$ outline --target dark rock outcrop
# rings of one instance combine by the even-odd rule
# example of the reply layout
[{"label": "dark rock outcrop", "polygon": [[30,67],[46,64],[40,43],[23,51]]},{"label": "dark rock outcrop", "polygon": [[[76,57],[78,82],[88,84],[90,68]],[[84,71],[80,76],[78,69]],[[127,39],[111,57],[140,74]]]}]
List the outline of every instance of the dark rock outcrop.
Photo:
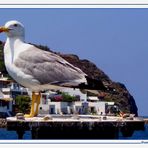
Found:
[{"label": "dark rock outcrop", "polygon": [[138,109],[136,105],[135,101],[133,97],[128,91],[124,85],[125,84],[120,84],[122,83],[112,81],[108,76],[93,63],[87,60],[81,60],[77,55],[67,54],[58,54],[61,56],[66,60],[75,66],[77,66],[78,67],[90,77],[96,79],[100,79],[107,88],[107,90],[106,91],[102,91],[98,90],[98,97],[99,97],[104,100],[109,101],[114,101],[119,107],[121,111],[128,113],[132,113],[136,115],[137,117],[138,113]]}]

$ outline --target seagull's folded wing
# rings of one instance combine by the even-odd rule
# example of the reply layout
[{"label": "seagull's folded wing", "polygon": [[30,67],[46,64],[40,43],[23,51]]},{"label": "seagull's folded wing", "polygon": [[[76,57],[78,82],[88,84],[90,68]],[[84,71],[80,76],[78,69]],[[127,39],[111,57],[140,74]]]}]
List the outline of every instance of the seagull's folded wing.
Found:
[{"label": "seagull's folded wing", "polygon": [[86,79],[85,78],[86,74],[82,72],[79,68],[75,67],[69,63],[59,56],[53,53],[45,51],[39,49],[34,46],[30,46],[30,48],[25,51],[20,53],[14,63],[16,67],[17,67],[23,72],[28,75],[30,75],[35,79],[40,82],[41,85],[48,84],[55,84],[59,85],[66,84],[70,86],[71,85],[83,83],[86,83]]}]

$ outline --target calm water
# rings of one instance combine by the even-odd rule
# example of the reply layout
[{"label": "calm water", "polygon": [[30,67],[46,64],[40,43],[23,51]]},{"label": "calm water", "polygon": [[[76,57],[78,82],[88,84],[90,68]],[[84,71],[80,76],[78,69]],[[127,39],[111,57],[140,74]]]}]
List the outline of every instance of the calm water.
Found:
[{"label": "calm water", "polygon": [[[148,140],[148,124],[146,125],[145,126],[145,130],[143,131],[134,131],[133,135],[131,136],[133,137],[123,137],[121,133],[119,133],[119,139],[130,140],[139,140],[143,139]],[[10,140],[14,140],[18,139],[18,137],[15,131],[8,131],[4,128],[0,128],[0,140],[6,140],[6,139]],[[32,139],[31,137],[31,133],[30,131],[26,131],[23,138],[25,141],[25,139],[27,140]]]},{"label": "calm water", "polygon": [[[4,128],[0,128],[0,139],[2,140],[6,140],[6,139],[11,140],[15,139],[14,140],[18,139],[17,133],[14,131],[8,131]],[[24,139],[28,140],[31,139],[31,132],[30,131],[26,131],[23,138]]]},{"label": "calm water", "polygon": [[131,136],[133,137],[123,137],[121,133],[119,135],[119,139],[129,140],[127,139],[132,140],[139,140],[143,139],[148,140],[148,124],[146,125],[145,126],[145,131],[134,131],[133,135]]}]

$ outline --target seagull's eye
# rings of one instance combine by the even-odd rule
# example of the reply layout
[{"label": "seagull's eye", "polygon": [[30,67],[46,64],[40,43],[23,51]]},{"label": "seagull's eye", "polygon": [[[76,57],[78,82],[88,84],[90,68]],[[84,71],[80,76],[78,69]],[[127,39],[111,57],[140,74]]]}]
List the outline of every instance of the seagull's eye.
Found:
[{"label": "seagull's eye", "polygon": [[18,25],[19,24],[14,24],[14,27],[17,27]]}]

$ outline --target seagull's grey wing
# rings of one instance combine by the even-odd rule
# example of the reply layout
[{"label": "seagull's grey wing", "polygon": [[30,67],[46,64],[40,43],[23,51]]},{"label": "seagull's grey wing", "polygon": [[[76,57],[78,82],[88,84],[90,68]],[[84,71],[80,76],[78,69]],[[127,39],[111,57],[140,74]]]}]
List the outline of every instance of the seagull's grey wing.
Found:
[{"label": "seagull's grey wing", "polygon": [[41,50],[33,46],[32,45],[29,49],[21,53],[15,61],[14,63],[16,67],[17,67],[26,74],[31,75],[34,79],[38,80],[41,84],[46,84],[51,83],[49,84],[61,83],[72,82],[78,80],[82,81],[81,80],[85,82],[85,76],[86,74],[82,72],[79,68],[75,67],[69,63],[59,56],[53,53]]}]

